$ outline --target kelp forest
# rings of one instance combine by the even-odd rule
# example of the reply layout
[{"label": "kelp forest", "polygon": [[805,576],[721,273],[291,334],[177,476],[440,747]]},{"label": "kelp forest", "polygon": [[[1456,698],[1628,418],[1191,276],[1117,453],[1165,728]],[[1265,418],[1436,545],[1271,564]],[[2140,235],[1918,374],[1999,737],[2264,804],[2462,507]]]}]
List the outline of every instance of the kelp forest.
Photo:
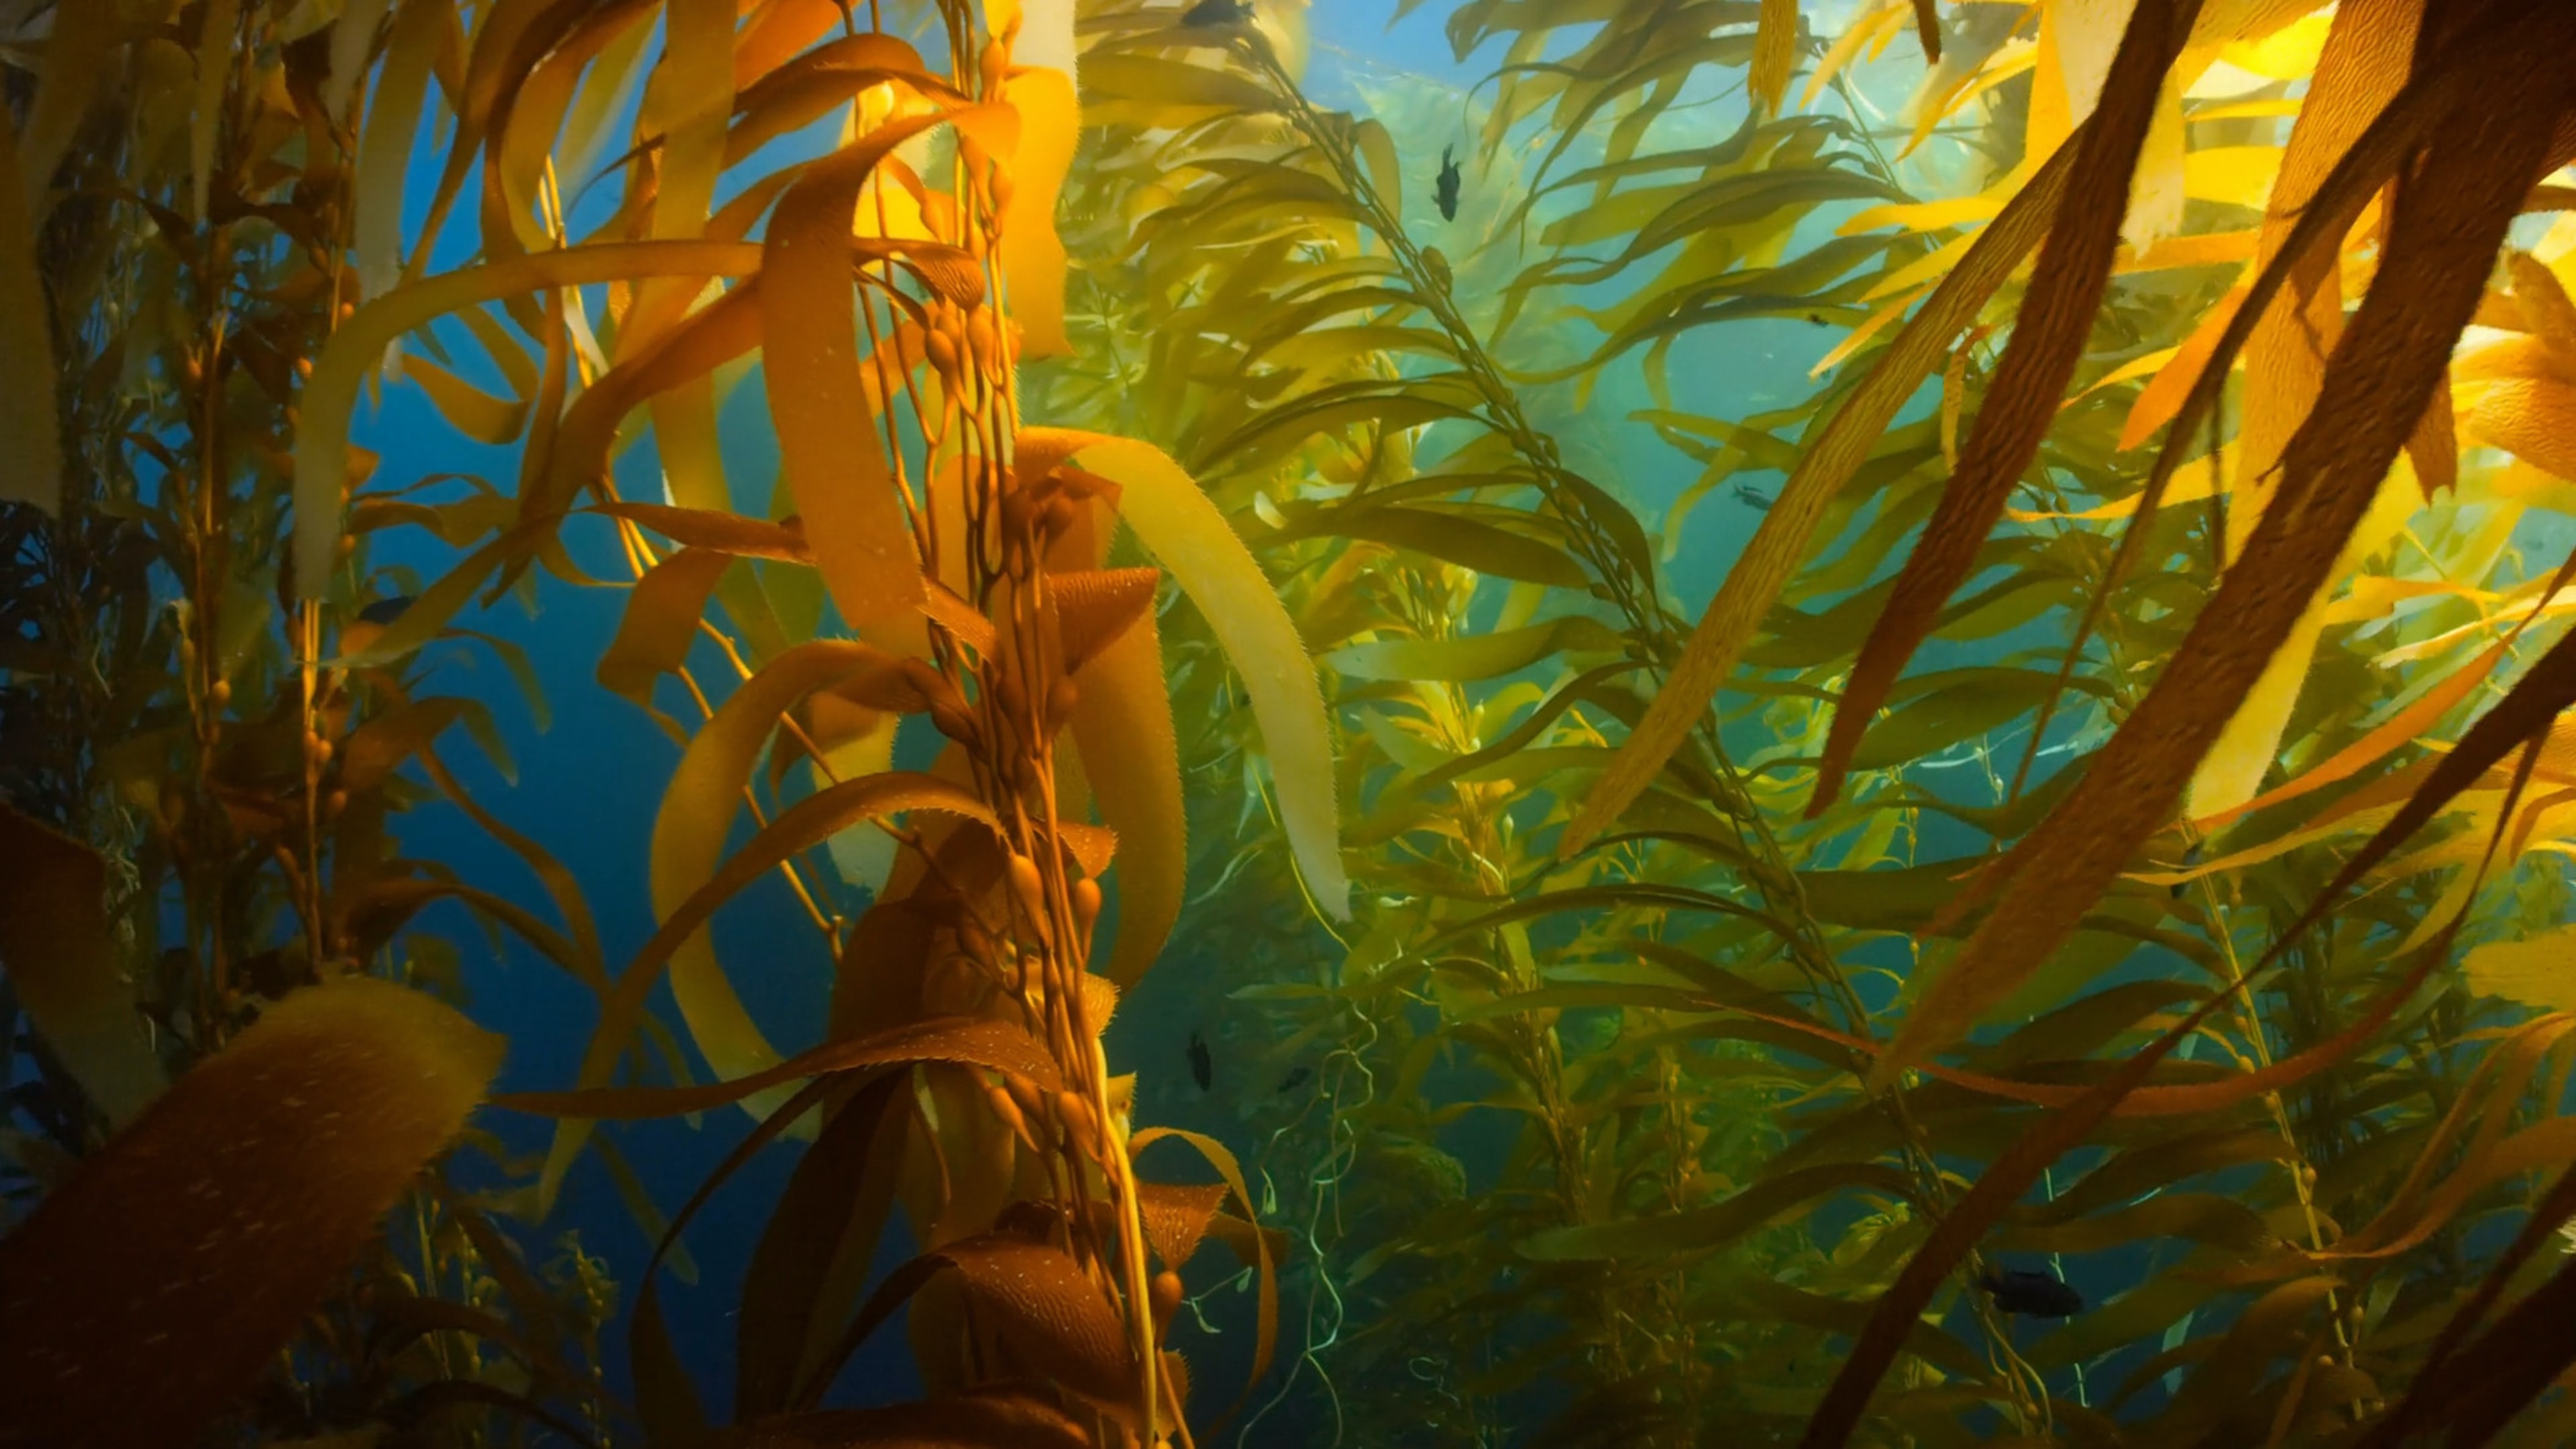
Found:
[{"label": "kelp forest", "polygon": [[2560,1446],[2576,1438],[2576,359],[2576,4],[2494,0],[0,0],[0,1447],[790,1449]]}]

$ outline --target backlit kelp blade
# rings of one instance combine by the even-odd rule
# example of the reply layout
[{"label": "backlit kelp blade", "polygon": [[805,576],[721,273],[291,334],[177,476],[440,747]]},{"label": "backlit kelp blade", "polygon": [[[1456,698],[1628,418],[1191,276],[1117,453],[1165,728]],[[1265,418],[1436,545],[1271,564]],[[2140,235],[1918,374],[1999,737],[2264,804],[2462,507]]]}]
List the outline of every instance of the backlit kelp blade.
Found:
[{"label": "backlit kelp blade", "polygon": [[0,1442],[145,1447],[186,1443],[253,1384],[417,1174],[455,1137],[500,1066],[502,1042],[420,991],[354,977],[294,994],[270,1009],[226,1049],[188,1072],[0,1242]]}]

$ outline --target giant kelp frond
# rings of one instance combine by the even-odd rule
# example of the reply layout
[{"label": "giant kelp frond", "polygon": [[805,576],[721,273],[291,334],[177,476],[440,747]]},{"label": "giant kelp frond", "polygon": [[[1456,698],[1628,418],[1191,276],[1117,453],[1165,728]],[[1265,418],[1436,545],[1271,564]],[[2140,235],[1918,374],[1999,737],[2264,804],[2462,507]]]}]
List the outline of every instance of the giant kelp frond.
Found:
[{"label": "giant kelp frond", "polygon": [[357,1253],[412,1177],[453,1139],[499,1066],[501,1042],[420,992],[356,977],[289,995],[217,1055],[194,1068],[95,1156],[84,1161],[1,1245],[0,1373],[7,1389],[0,1438],[26,1443],[165,1444],[187,1442],[249,1385]]}]

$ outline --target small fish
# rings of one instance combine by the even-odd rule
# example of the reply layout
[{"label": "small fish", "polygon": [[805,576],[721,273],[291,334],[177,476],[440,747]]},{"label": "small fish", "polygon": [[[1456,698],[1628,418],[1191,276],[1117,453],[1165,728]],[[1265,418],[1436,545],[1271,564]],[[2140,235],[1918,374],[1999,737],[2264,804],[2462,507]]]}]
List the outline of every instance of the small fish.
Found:
[{"label": "small fish", "polygon": [[1736,483],[1732,491],[1738,502],[1757,511],[1767,512],[1776,501],[1775,497],[1746,483]]},{"label": "small fish", "polygon": [[1188,1055],[1193,1079],[1203,1092],[1212,1088],[1212,1057],[1209,1047],[1200,1033],[1194,1029],[1189,1038]]},{"label": "small fish", "polygon": [[1208,29],[1247,23],[1252,19],[1252,10],[1248,0],[1201,0],[1181,17],[1179,23],[1182,27]]},{"label": "small fish", "polygon": [[1826,319],[1819,313],[1809,311],[1806,315],[1806,320],[1812,325],[1820,327],[1829,325]]},{"label": "small fish", "polygon": [[[2202,852],[2202,844],[2195,842],[2187,848],[2181,863],[2185,869],[2198,865]],[[2178,881],[2169,886],[2169,896],[2174,899],[2181,899],[2186,891],[2188,882]]]},{"label": "small fish", "polygon": [[1991,1295],[1997,1308],[2005,1313],[2040,1318],[2068,1318],[2084,1310],[2085,1302],[2080,1293],[2055,1275],[2045,1271],[2007,1268],[1987,1271],[1978,1281]]},{"label": "small fish", "polygon": [[390,625],[400,617],[413,602],[412,596],[390,596],[370,602],[360,610],[357,617],[362,622],[380,625]]},{"label": "small fish", "polygon": [[1312,1073],[1308,1067],[1300,1066],[1290,1071],[1278,1086],[1278,1092],[1285,1093],[1293,1091],[1311,1079]]},{"label": "small fish", "polygon": [[1455,221],[1461,193],[1462,171],[1453,158],[1454,147],[1444,146],[1442,166],[1436,181],[1435,200],[1444,221]]}]

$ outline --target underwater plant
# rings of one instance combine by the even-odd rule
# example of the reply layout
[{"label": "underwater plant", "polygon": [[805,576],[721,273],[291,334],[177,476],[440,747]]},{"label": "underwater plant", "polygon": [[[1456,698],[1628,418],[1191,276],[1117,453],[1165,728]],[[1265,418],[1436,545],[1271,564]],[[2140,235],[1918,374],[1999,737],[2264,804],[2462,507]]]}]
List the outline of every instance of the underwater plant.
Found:
[{"label": "underwater plant", "polygon": [[[2568,982],[2574,514],[2576,11],[2504,0],[1457,1],[1445,31],[1471,87],[1372,69],[1316,41],[1337,14],[1291,0],[59,0],[5,9],[0,250],[6,649],[0,681],[0,1019],[10,1072],[0,1300],[0,1442],[633,1442],[660,1444],[2556,1444],[2570,1435],[2576,1268],[2548,1248],[2576,1213]],[[640,948],[612,953],[587,880],[438,747],[460,727],[506,777],[502,723],[438,661],[496,659],[539,716],[544,657],[470,611],[574,587],[623,596],[593,678],[657,729]],[[570,1057],[489,1097],[495,1044],[457,1014],[475,920],[558,968],[596,1015],[493,1025]],[[756,1162],[779,1169],[742,1281],[681,1299],[662,1280]],[[654,1244],[639,1262],[526,1256],[593,1161]],[[369,396],[417,400],[493,466],[450,474],[358,446]],[[450,808],[533,877],[517,894],[401,849],[410,807]],[[681,1117],[721,1137],[718,1167],[671,1205],[629,1125]],[[731,1403],[674,1322],[725,1297]],[[620,1295],[631,1404],[586,1368]],[[799,950],[727,932],[766,899],[795,912]],[[912,1376],[878,1375],[900,1318]]]}]

